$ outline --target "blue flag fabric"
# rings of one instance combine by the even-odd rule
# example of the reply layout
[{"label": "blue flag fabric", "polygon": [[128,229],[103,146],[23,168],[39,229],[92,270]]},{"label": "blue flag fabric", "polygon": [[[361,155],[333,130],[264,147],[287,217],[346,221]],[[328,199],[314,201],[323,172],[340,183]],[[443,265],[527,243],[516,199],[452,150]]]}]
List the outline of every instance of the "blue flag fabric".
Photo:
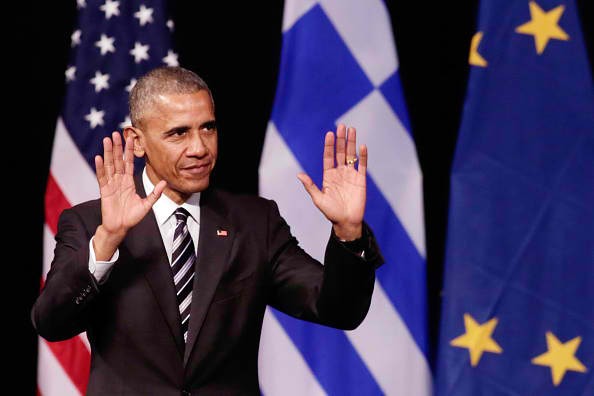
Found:
[{"label": "blue flag fabric", "polygon": [[478,33],[473,37],[469,61],[472,66],[461,128],[451,176],[451,194],[437,381],[437,395],[594,395],[594,92],[574,1],[547,0],[529,1],[482,0],[480,8]]},{"label": "blue flag fabric", "polygon": [[267,132],[260,169],[260,194],[275,199],[301,246],[322,262],[325,244],[330,234],[331,225],[316,208],[296,177],[297,172],[304,171],[321,187],[324,134],[341,123],[356,127],[358,143],[365,143],[369,149],[366,219],[373,229],[386,261],[378,271],[370,312],[362,324],[354,331],[341,331],[297,320],[274,310],[268,310],[265,318],[260,353],[260,385],[265,395],[375,395],[386,394],[422,396],[431,394],[431,376],[427,360],[425,265],[425,245],[422,201],[422,179],[401,90],[396,53],[387,8],[381,0],[312,1],[308,0],[286,0],[285,4],[282,56],[275,102]]},{"label": "blue flag fabric", "polygon": [[[130,123],[128,116],[128,94],[139,77],[157,66],[178,66],[177,56],[171,49],[173,22],[169,20],[164,0],[149,0],[139,3],[131,1],[95,0],[78,1],[79,7],[78,27],[71,36],[72,48],[71,60],[66,73],[67,89],[62,111],[63,121],[74,142],[82,155],[94,170],[94,156],[103,153],[102,138]],[[135,170],[143,170],[138,165]]]}]

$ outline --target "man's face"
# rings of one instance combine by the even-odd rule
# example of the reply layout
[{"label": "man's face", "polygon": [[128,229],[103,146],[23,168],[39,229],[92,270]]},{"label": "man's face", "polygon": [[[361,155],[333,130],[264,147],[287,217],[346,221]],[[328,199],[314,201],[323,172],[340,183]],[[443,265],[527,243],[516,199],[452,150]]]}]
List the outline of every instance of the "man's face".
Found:
[{"label": "man's face", "polygon": [[190,94],[164,94],[157,97],[154,105],[150,107],[142,121],[142,129],[138,136],[137,142],[141,148],[135,154],[145,156],[148,176],[154,184],[161,180],[166,180],[167,186],[164,193],[175,202],[180,203],[184,201],[192,194],[206,189],[209,184],[209,179],[217,158],[217,132],[213,104],[207,91],[201,90]]}]

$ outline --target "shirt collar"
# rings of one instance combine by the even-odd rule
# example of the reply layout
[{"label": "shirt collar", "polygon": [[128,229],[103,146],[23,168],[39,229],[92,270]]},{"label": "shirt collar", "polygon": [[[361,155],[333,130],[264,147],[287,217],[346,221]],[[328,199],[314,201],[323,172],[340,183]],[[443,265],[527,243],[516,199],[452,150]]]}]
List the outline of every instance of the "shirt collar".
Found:
[{"label": "shirt collar", "polygon": [[[200,192],[191,195],[183,204],[179,205],[177,204],[164,194],[156,201],[152,208],[158,225],[161,226],[170,218],[178,207],[183,207],[188,211],[197,224],[200,224]],[[147,171],[145,166],[142,175],[142,180],[145,191],[148,194],[153,191],[154,187],[148,176]]]}]

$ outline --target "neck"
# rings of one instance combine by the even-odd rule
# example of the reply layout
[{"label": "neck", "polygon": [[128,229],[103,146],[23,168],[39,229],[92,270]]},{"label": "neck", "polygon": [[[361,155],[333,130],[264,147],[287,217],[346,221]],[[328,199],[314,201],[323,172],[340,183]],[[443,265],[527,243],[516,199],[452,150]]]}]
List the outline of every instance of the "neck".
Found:
[{"label": "neck", "polygon": [[179,205],[180,205],[187,201],[191,195],[192,194],[184,194],[166,187],[163,193],[164,194],[174,202]]},{"label": "neck", "polygon": [[[185,193],[173,189],[172,190],[168,184],[162,193],[174,202],[179,205],[183,204],[185,202],[190,198],[191,194]],[[146,169],[148,178],[155,187],[161,179],[154,171],[151,167],[147,165]],[[152,192],[146,191],[147,195]]]}]

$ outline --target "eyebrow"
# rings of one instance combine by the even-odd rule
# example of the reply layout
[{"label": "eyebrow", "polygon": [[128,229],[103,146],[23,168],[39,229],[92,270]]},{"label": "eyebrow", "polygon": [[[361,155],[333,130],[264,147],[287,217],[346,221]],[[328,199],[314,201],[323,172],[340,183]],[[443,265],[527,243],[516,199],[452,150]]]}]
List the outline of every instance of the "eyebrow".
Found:
[{"label": "eyebrow", "polygon": [[[168,136],[179,132],[185,132],[192,128],[191,127],[187,125],[183,125],[181,126],[177,126],[163,132],[163,134]],[[199,129],[207,128],[210,129],[216,129],[216,122],[213,118],[212,120],[205,121],[205,122],[199,125]]]},{"label": "eyebrow", "polygon": [[217,125],[216,124],[216,120],[212,119],[212,120],[207,121],[200,125],[199,129],[207,128],[212,129],[216,129]]},{"label": "eyebrow", "polygon": [[166,136],[172,135],[179,132],[184,132],[190,129],[190,127],[188,126],[177,126],[163,132],[163,135],[168,135]]}]

